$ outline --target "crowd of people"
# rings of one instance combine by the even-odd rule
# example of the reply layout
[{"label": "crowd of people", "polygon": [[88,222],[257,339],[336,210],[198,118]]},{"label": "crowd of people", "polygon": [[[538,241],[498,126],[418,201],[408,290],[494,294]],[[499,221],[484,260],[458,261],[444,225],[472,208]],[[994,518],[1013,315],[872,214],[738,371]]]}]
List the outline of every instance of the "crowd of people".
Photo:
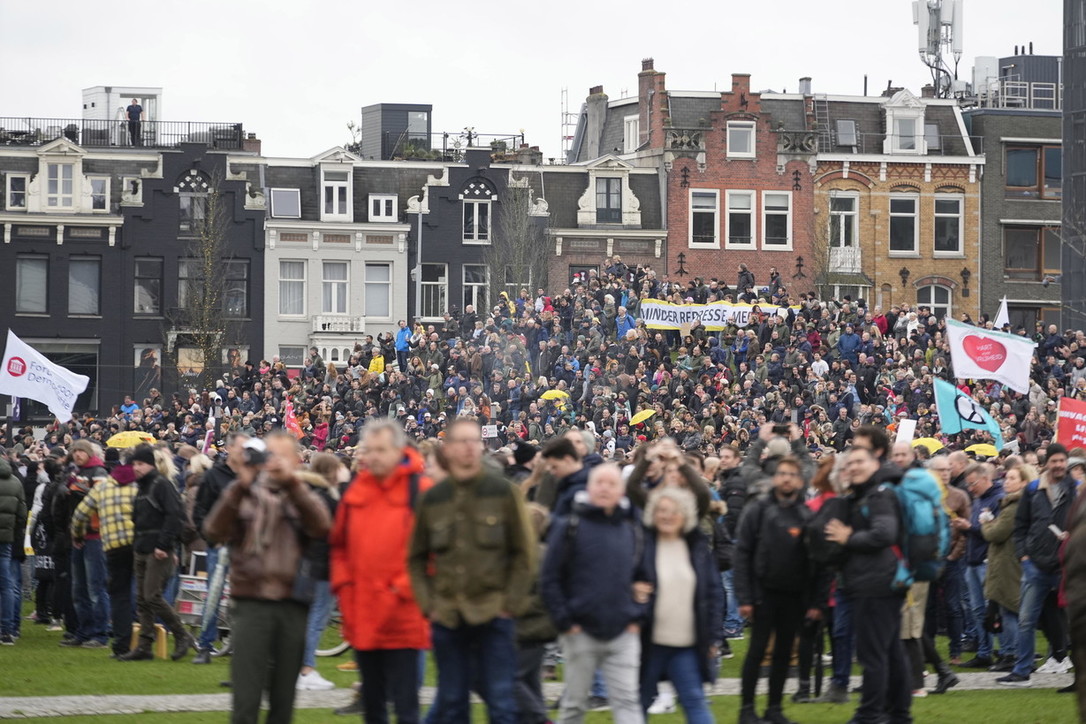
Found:
[{"label": "crowd of people", "polygon": [[[615,257],[559,295],[502,292],[491,310],[451,309],[440,324],[400,322],[398,333],[359,338],[348,360],[323,360],[313,348],[299,371],[275,359],[231,369],[209,388],[126,401],[105,415],[10,432],[0,475],[0,644],[14,644],[19,635],[24,536],[32,544],[36,622],[62,632],[61,645],[107,649],[122,662],[151,658],[156,621],[174,635],[173,659],[208,663],[218,634],[218,609],[208,604],[195,637],[183,626],[171,604],[177,569],[195,550],[205,553],[209,601],[218,601],[229,580],[234,722],[255,721],[264,687],[271,693],[271,721],[289,721],[295,690],[332,688],[317,671],[313,651],[336,602],[362,678],[357,710],[369,721],[385,721],[390,701],[400,722],[419,721],[420,652],[432,649],[439,678],[428,722],[468,722],[471,690],[483,697],[493,721],[541,724],[550,719],[541,684],[560,650],[566,676],[559,717],[573,723],[605,701],[617,722],[637,722],[680,705],[688,721],[713,722],[703,684],[714,682],[735,638],[749,638],[738,717],[741,724],[786,723],[784,690],[791,666],[798,662],[797,702],[847,703],[854,655],[865,671],[855,722],[909,722],[912,697],[945,693],[960,682],[953,666],[999,671],[1001,684],[1019,687],[1033,683],[1036,628],[1050,644],[1038,673],[1067,673],[1081,624],[1072,592],[1083,583],[1078,483],[1086,478],[1086,453],[1054,442],[1057,399],[1086,396],[1086,337],[1038,324],[1030,392],[1024,395],[995,382],[959,380],[953,374],[944,321],[922,306],[870,307],[861,300],[792,296],[775,270],[761,288],[745,266],[732,287],[720,280],[675,282]],[[917,474],[939,492],[948,541],[934,577],[914,575],[900,562],[909,522],[895,489]],[[934,402],[933,379],[952,381],[986,407],[1002,428],[1005,449],[988,460],[964,452],[992,440],[984,430],[942,435]],[[750,303],[749,323],[720,330],[646,328],[638,307],[648,297],[683,303]],[[823,636],[830,639],[834,674],[824,692],[811,680]],[[917,421],[915,436],[938,440],[927,447],[892,441],[904,419]],[[763,715],[754,711],[756,684],[768,654],[769,700]],[[104,444],[120,432],[145,433],[150,442],[119,451]],[[941,660],[933,640],[948,636],[950,660]],[[934,687],[924,686],[925,664],[936,672]]]}]

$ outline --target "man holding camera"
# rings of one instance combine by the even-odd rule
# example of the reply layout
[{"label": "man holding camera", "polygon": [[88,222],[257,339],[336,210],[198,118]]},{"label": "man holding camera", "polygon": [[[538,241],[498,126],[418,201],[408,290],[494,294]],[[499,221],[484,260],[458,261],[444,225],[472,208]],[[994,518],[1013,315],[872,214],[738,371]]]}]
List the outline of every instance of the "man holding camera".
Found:
[{"label": "man holding camera", "polygon": [[236,645],[231,664],[234,724],[255,724],[258,720],[263,690],[266,682],[270,704],[268,724],[284,724],[292,720],[296,681],[303,659],[308,609],[312,591],[307,592],[304,553],[310,540],[326,538],[332,523],[325,503],[295,474],[300,465],[300,451],[296,439],[287,432],[273,432],[263,440],[247,440],[243,453],[244,463],[203,524],[208,540],[229,545],[233,638]]}]

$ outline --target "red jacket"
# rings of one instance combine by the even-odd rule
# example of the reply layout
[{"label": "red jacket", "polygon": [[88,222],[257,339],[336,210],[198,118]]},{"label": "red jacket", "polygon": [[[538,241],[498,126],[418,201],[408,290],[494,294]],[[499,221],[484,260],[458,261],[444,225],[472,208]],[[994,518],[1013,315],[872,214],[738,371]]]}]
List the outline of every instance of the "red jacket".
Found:
[{"label": "red jacket", "polygon": [[409,502],[410,476],[417,473],[420,495],[433,484],[423,474],[423,460],[414,449],[407,448],[403,461],[385,481],[380,481],[367,471],[360,472],[347,489],[337,509],[336,519],[330,539],[331,587],[339,598],[344,637],[355,650],[396,649],[430,649],[429,626],[415,602],[407,567],[408,550],[415,517]]}]

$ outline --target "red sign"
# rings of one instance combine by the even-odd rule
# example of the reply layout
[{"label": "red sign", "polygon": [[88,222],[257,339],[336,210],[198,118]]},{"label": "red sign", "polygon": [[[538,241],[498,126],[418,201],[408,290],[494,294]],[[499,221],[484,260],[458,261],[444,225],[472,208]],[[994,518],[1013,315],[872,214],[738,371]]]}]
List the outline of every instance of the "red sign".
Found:
[{"label": "red sign", "polygon": [[1072,398],[1062,397],[1059,403],[1056,435],[1057,441],[1065,446],[1069,450],[1086,447],[1086,402],[1076,400]]},{"label": "red sign", "polygon": [[20,357],[14,356],[9,359],[7,369],[8,374],[14,377],[18,377],[24,375],[27,370],[27,366],[24,360]]},{"label": "red sign", "polygon": [[1000,368],[1007,359],[1006,347],[998,341],[982,338],[974,335],[970,335],[963,338],[963,348],[967,355],[980,367],[989,372],[994,372]]}]

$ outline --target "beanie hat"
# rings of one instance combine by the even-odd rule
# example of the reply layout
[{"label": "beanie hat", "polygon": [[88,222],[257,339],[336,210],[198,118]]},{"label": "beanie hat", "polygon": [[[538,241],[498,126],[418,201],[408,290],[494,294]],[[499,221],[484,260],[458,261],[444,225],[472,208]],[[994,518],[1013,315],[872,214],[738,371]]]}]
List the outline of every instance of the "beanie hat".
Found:
[{"label": "beanie hat", "polygon": [[521,442],[517,444],[513,454],[516,465],[524,465],[532,460],[538,452],[538,448],[526,442]]},{"label": "beanie hat", "polygon": [[128,457],[129,463],[139,461],[154,466],[155,461],[153,448],[147,444],[141,444],[132,449]]}]

